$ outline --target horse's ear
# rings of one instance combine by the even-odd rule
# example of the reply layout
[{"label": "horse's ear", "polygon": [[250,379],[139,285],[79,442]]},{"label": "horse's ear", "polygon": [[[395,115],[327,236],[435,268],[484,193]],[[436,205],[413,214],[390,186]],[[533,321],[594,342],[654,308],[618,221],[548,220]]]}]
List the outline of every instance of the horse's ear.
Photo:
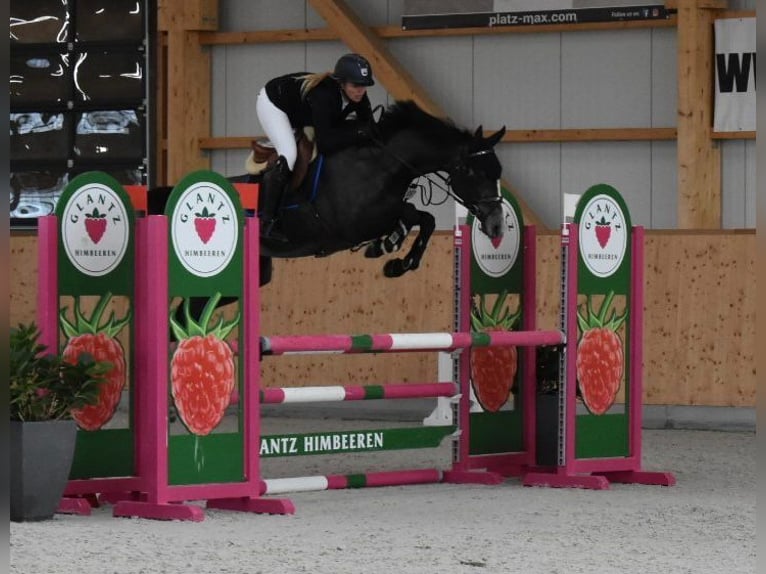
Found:
[{"label": "horse's ear", "polygon": [[474,138],[479,139],[481,139],[483,136],[483,128],[481,124],[476,130],[474,134]]},{"label": "horse's ear", "polygon": [[506,131],[506,127],[504,126],[494,134],[488,138],[487,138],[486,142],[489,147],[493,147],[501,140],[504,135]]}]

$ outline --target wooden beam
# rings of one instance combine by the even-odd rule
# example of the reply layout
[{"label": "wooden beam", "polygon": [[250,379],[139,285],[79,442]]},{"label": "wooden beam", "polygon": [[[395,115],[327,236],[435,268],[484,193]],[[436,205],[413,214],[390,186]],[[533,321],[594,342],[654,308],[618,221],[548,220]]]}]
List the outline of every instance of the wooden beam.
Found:
[{"label": "wooden beam", "polygon": [[338,34],[341,40],[353,51],[363,54],[371,63],[375,76],[386,88],[389,93],[397,100],[413,100],[424,110],[436,116],[445,117],[445,112],[427,93],[417,81],[398,61],[391,53],[384,42],[367,26],[343,0],[309,0],[312,6]]},{"label": "wooden beam", "polygon": [[[701,9],[706,9],[725,10],[728,6],[728,0],[695,0],[697,7]],[[679,10],[686,0],[665,0],[665,8],[669,10]]]},{"label": "wooden beam", "polygon": [[714,16],[716,20],[717,19],[749,18],[756,18],[756,10],[726,10],[724,11],[716,12]]},{"label": "wooden beam", "polygon": [[168,31],[172,29],[201,30],[213,31],[218,29],[218,0],[158,0],[158,17],[157,26],[160,31]]},{"label": "wooden beam", "polygon": [[165,184],[173,185],[191,171],[210,168],[210,160],[199,148],[199,139],[210,136],[211,81],[210,50],[201,46],[199,39],[199,30],[213,30],[217,28],[218,0],[158,0],[158,27],[167,33],[167,65],[165,117],[167,142]]},{"label": "wooden beam", "polygon": [[738,131],[734,132],[712,132],[712,138],[718,140],[752,140],[756,139],[757,133],[756,131]]},{"label": "wooden beam", "polygon": [[[603,129],[573,129],[551,130],[508,130],[500,141],[504,143],[569,142],[602,141],[649,141],[676,140],[676,128],[605,128]],[[257,139],[266,136],[207,137],[199,139],[199,147],[206,150],[221,149],[249,149],[253,139]],[[484,129],[484,136],[489,135],[498,131],[493,129]],[[721,136],[728,137],[728,133]]]},{"label": "wooden beam", "polygon": [[210,159],[201,152],[198,146],[199,139],[210,135],[210,54],[202,50],[195,38],[196,33],[182,30],[170,30],[168,34],[167,126],[167,165],[166,180],[169,185],[174,185],[185,175],[191,171],[210,168]]},{"label": "wooden beam", "polygon": [[671,140],[676,139],[676,128],[601,128],[597,129],[543,129],[521,130],[510,130],[505,132],[502,142],[574,142],[597,141],[648,141]]},{"label": "wooden beam", "polygon": [[[400,26],[387,25],[369,28],[380,38],[389,39],[398,38],[474,36],[495,35],[555,33],[654,28],[671,28],[676,26],[676,17],[672,14],[668,19],[660,20],[598,22],[575,24],[562,24],[486,27],[403,30]],[[204,45],[227,45],[290,42],[323,41],[337,40],[341,37],[332,27],[327,28],[295,29],[231,32],[204,32],[200,34],[200,42]]]},{"label": "wooden beam", "polygon": [[678,112],[677,119],[678,139],[677,143],[678,185],[678,227],[685,229],[694,228],[711,229],[720,228],[722,219],[721,178],[721,153],[719,144],[712,138],[713,114],[713,61],[714,49],[713,26],[714,12],[702,6],[708,4],[703,0],[678,0],[677,64],[678,68]]},{"label": "wooden beam", "polygon": [[[423,109],[438,117],[447,117],[446,113],[428,94],[390,52],[384,42],[367,26],[361,21],[351,8],[342,0],[309,0],[312,6],[339,35],[340,39],[353,51],[363,54],[370,60],[375,76],[394,98],[400,100],[413,100]],[[507,188],[514,191],[526,221],[544,228],[545,226],[539,216],[533,212],[520,195],[503,179],[502,184]]]}]

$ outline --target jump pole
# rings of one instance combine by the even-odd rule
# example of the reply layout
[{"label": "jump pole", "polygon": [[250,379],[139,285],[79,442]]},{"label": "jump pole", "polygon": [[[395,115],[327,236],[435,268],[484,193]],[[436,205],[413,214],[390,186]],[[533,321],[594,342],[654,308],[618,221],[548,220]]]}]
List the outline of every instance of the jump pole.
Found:
[{"label": "jump pole", "polygon": [[[429,352],[444,351],[459,354],[478,347],[528,347],[546,344],[560,344],[564,338],[562,332],[557,330],[545,331],[525,330],[508,332],[498,331],[483,333],[470,331],[470,323],[459,324],[465,331],[429,333],[393,333],[360,335],[262,336],[261,349],[264,356],[323,353],[346,354],[393,352]],[[469,421],[463,417],[467,424],[419,429],[394,429],[406,432],[429,432],[445,428],[454,430],[450,437],[456,444],[455,449],[464,453],[464,461],[456,459],[448,470],[428,469],[396,471],[383,473],[373,472],[350,475],[313,476],[270,480],[264,480],[262,494],[274,494],[290,492],[438,482],[498,484],[504,479],[501,474],[486,470],[486,460],[477,461],[468,455]],[[389,398],[442,397],[465,402],[463,412],[467,413],[470,407],[467,400],[470,390],[469,373],[467,369],[455,382],[422,384],[378,385],[359,387],[344,387],[340,386],[285,389],[265,388],[260,391],[262,403],[361,400]],[[465,227],[462,231],[466,242],[456,241],[456,256],[463,264],[456,266],[455,281],[464,286],[464,308],[469,309],[470,238]],[[523,302],[528,308],[523,328],[534,327],[534,296]],[[530,248],[525,258],[534,258],[534,228],[527,228],[525,232]],[[534,274],[527,274],[527,287],[534,285]]]}]

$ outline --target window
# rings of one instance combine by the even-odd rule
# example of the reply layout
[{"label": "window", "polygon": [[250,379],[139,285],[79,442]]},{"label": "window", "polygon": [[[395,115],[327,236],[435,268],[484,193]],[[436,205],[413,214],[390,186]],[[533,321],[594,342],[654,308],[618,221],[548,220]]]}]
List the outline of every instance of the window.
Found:
[{"label": "window", "polygon": [[75,175],[92,170],[105,171],[125,185],[146,184],[150,165],[148,53],[153,32],[152,23],[157,0],[10,0],[10,163],[11,227],[35,226],[37,217],[52,213],[63,189]]}]

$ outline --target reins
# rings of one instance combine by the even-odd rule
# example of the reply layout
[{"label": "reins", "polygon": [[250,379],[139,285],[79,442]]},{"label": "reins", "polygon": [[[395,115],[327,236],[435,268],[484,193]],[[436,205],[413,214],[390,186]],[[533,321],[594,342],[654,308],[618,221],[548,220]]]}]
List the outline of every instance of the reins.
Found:
[{"label": "reins", "polygon": [[[413,166],[394,151],[390,149],[374,134],[371,139],[376,145],[406,168],[417,178],[425,178],[428,182],[429,195],[426,202],[426,185],[410,183],[406,196],[410,196],[409,190],[415,188],[420,186],[422,205],[442,205],[447,199],[439,203],[432,203],[431,198],[434,186],[444,192],[446,196],[452,197],[455,201],[470,211],[484,203],[495,203],[501,201],[500,195],[494,198],[481,199],[469,204],[455,194],[452,190],[451,177],[444,177],[438,171],[420,175]],[[448,174],[452,171],[466,171],[465,162],[460,163],[456,161],[453,168],[446,170]],[[474,152],[467,155],[466,159],[492,153],[489,149]],[[373,120],[376,112],[380,111],[378,123],[385,107],[379,104],[372,110]],[[437,182],[433,177],[439,178],[442,182]]]},{"label": "reins", "polygon": [[[430,198],[434,186],[445,193],[445,195],[451,197],[458,203],[473,213],[475,207],[484,203],[494,203],[502,200],[499,195],[495,198],[480,199],[472,203],[468,203],[458,196],[452,191],[451,177],[445,177],[438,171],[420,175],[413,166],[394,151],[387,148],[384,142],[373,135],[372,141],[386,153],[396,160],[410,171],[416,178],[424,178],[428,181],[429,193],[429,202],[422,201],[424,205],[442,205],[446,199],[439,203],[431,203]],[[480,150],[467,155],[466,158],[476,157],[491,153],[491,150]],[[461,171],[465,170],[465,165],[456,161],[455,165],[452,169],[446,168],[448,174],[452,171]],[[425,185],[411,183],[408,189],[421,187],[421,198],[425,200]],[[434,177],[438,178],[442,182],[437,182]]]}]

